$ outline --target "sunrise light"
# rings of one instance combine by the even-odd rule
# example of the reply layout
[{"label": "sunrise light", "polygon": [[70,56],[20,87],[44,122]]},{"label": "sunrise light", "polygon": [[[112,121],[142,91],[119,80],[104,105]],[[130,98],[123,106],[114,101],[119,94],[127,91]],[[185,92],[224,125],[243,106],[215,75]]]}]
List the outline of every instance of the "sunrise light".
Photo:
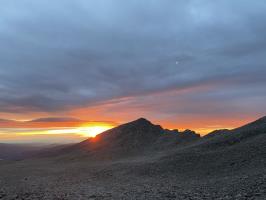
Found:
[{"label": "sunrise light", "polygon": [[80,136],[89,137],[94,137],[99,134],[109,129],[114,128],[110,125],[93,125],[91,126],[85,126],[76,128],[77,132],[75,133],[82,135]]},{"label": "sunrise light", "polygon": [[94,137],[99,134],[109,129],[113,128],[113,125],[100,123],[98,125],[97,123],[93,124],[88,123],[79,127],[71,128],[48,130],[47,129],[46,134],[77,134],[83,137]]}]

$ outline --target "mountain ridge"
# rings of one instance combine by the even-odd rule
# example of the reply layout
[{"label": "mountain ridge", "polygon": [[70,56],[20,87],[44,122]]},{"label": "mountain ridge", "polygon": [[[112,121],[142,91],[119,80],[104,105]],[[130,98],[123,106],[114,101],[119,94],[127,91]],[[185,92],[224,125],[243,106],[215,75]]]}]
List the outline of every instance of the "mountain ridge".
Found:
[{"label": "mountain ridge", "polygon": [[177,149],[182,147],[191,145],[195,147],[199,147],[205,149],[209,149],[226,148],[224,147],[240,143],[251,138],[266,132],[265,127],[265,121],[266,117],[264,117],[233,130],[216,130],[203,137],[193,131],[188,129],[184,131],[172,130],[165,129],[158,125],[154,124],[150,121],[144,118],[141,118],[121,125],[106,131],[93,138],[89,138],[79,143],[65,146],[63,145],[59,148],[55,148],[47,149],[36,156],[36,157],[55,156],[62,156],[67,157],[69,154],[73,158],[85,157],[95,159],[114,159],[131,156],[141,156],[147,153],[157,154],[158,152],[167,151],[173,149]]},{"label": "mountain ridge", "polygon": [[181,132],[174,130],[163,129],[160,125],[156,125],[144,118],[139,118],[139,119],[126,123],[106,131],[100,134],[93,138],[90,138],[72,146],[62,150],[69,153],[78,152],[89,157],[100,158],[115,158],[131,156],[136,155],[141,155],[146,153],[144,152],[150,152],[163,150],[173,148],[177,146],[177,144],[189,143],[196,140],[200,138],[200,134],[197,134],[193,131],[188,130]]}]

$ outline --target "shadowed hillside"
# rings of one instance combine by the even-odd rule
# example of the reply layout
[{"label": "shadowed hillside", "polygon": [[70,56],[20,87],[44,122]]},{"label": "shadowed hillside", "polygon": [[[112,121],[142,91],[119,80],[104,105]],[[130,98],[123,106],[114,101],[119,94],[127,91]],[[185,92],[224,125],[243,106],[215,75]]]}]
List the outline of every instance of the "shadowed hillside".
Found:
[{"label": "shadowed hillside", "polygon": [[206,146],[216,148],[220,147],[233,145],[237,143],[244,142],[247,140],[251,140],[254,138],[261,136],[261,137],[265,137],[266,131],[266,117],[262,117],[262,118],[243,126],[232,130],[218,130],[211,133],[205,136],[203,141],[206,141]]},{"label": "shadowed hillside", "polygon": [[64,147],[49,149],[33,159],[16,162],[0,162],[0,184],[4,187],[0,188],[0,198],[5,200],[14,199],[108,199],[185,199],[189,200],[204,199],[237,199],[241,200],[252,199],[266,199],[266,142],[265,117],[247,125],[231,130],[218,130],[202,138],[193,132],[188,130],[181,132],[174,130],[165,130],[160,125],[155,125],[143,118],[117,127],[77,144]]},{"label": "shadowed hillside", "polygon": [[180,144],[187,144],[200,139],[200,135],[199,135],[192,131],[188,130],[183,132],[179,132],[176,130],[171,131],[171,130],[164,129],[159,125],[154,125],[149,121],[143,118],[130,122],[109,130],[98,135],[94,138],[90,138],[80,143],[67,148],[61,150],[57,155],[62,155],[66,153],[73,154],[74,152],[74,156],[80,155],[85,156],[92,159],[112,159],[131,156],[142,156],[149,153],[159,151],[168,150],[172,148],[176,148]]}]

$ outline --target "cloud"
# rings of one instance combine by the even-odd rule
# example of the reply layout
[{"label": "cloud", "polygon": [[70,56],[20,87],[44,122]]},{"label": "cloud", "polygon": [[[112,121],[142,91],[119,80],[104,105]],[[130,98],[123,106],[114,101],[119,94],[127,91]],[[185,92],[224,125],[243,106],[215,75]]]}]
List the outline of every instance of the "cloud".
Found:
[{"label": "cloud", "polygon": [[61,118],[57,117],[51,118],[53,117],[48,117],[50,118],[40,118],[29,121],[32,122],[82,122],[82,120],[76,118],[62,117]]},{"label": "cloud", "polygon": [[[10,0],[3,0],[0,7],[0,113],[10,113],[47,112],[52,114],[57,112],[90,106],[101,105],[113,100],[129,97],[141,102],[148,111],[149,107],[160,116],[192,113],[197,114],[223,112],[228,114],[234,111],[241,112],[247,105],[258,104],[262,106],[265,99],[263,91],[266,84],[264,78],[266,74],[265,41],[266,27],[264,22],[266,3],[261,1],[252,2],[239,0],[214,2],[210,0],[198,1],[193,0],[185,1],[139,1],[87,1],[83,0],[54,2],[26,0],[17,2]],[[152,99],[148,98],[169,91],[181,91],[174,93],[165,93],[163,98]],[[254,108],[251,113],[258,113],[260,109]],[[203,109],[208,105],[213,105],[211,109]],[[208,85],[212,85],[212,90],[208,89]],[[190,92],[181,93],[185,89]],[[152,101],[156,106],[149,105]],[[203,88],[198,92],[197,87]],[[133,101],[131,107],[135,107]],[[165,105],[160,108],[161,103]]]}]

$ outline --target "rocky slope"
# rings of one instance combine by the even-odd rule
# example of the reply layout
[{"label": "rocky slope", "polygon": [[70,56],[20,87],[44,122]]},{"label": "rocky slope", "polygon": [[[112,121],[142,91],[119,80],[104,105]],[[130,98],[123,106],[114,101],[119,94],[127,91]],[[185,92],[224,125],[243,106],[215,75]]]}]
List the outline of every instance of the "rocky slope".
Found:
[{"label": "rocky slope", "polygon": [[266,146],[265,117],[245,126],[229,131],[218,131],[211,135],[201,138],[193,132],[189,131],[182,132],[166,130],[143,119],[137,120],[110,130],[94,138],[57,151],[57,155],[16,162],[0,162],[0,198],[5,200],[14,199],[108,199],[169,199],[192,200],[205,199],[258,200],[266,199]]},{"label": "rocky slope", "polygon": [[205,136],[202,141],[205,142],[205,146],[207,147],[218,148],[220,147],[225,148],[225,146],[230,146],[239,143],[247,141],[250,141],[256,137],[260,137],[258,136],[264,137],[266,133],[266,117],[262,117],[262,118],[243,126],[232,130],[218,130],[211,133]]},{"label": "rocky slope", "polygon": [[192,131],[188,130],[181,132],[174,130],[170,130],[164,129],[159,125],[154,125],[149,121],[143,118],[122,125],[102,133],[98,135],[94,138],[90,138],[80,143],[67,148],[61,150],[57,155],[71,154],[75,156],[78,154],[93,159],[114,159],[124,157],[135,156],[139,156],[152,153],[153,152],[167,150],[174,148],[181,144],[187,144],[200,139],[200,135],[199,135]]}]

